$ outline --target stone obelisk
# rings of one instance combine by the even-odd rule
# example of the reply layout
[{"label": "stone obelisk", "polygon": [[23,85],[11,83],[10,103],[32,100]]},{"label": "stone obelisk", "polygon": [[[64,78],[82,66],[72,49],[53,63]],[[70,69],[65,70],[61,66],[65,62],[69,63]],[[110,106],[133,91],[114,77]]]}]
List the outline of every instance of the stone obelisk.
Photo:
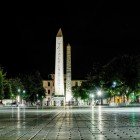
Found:
[{"label": "stone obelisk", "polygon": [[70,104],[71,100],[72,102],[72,97],[71,82],[71,48],[70,44],[68,44],[66,50],[67,48],[66,55],[66,104]]},{"label": "stone obelisk", "polygon": [[61,29],[59,29],[59,30],[56,37],[56,45],[55,60],[55,96],[59,97],[55,99],[57,107],[58,106],[62,105],[62,100],[64,105],[64,97],[62,99],[62,96],[64,96],[64,60],[63,47],[63,37]]}]

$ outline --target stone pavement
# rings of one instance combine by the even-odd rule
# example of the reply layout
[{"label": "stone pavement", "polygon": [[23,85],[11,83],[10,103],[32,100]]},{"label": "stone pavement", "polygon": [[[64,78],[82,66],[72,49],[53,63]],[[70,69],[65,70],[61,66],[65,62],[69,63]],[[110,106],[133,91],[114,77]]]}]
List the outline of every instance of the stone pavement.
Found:
[{"label": "stone pavement", "polygon": [[94,140],[92,139],[99,140],[127,140],[140,140],[140,108],[104,108],[100,107],[86,108],[69,108],[47,109],[31,109],[25,108],[27,109],[21,108],[9,108],[5,109],[5,108],[0,109],[0,140]]}]

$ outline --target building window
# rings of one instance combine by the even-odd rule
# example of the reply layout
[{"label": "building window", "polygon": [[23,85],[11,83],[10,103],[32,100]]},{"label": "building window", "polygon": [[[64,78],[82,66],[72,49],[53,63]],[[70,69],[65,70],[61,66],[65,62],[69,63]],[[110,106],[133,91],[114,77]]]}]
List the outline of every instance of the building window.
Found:
[{"label": "building window", "polygon": [[78,86],[78,82],[75,82],[75,86]]},{"label": "building window", "polygon": [[48,90],[48,94],[50,94],[50,90]]},{"label": "building window", "polygon": [[50,86],[50,82],[48,82],[48,86]]}]

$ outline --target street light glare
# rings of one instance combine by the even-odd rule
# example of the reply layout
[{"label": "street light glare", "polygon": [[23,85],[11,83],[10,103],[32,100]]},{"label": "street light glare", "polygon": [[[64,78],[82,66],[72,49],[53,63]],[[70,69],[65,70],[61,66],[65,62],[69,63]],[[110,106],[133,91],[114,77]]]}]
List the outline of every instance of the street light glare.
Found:
[{"label": "street light glare", "polygon": [[20,101],[20,96],[18,94],[17,98],[18,104]]},{"label": "street light glare", "polygon": [[18,89],[18,93],[19,92],[22,90]]},{"label": "street light glare", "polygon": [[90,98],[94,98],[94,94],[92,93],[89,94]]},{"label": "street light glare", "polygon": [[102,94],[102,92],[100,90],[97,92],[98,96],[101,96]]},{"label": "street light glare", "polygon": [[112,87],[116,87],[117,84],[114,80]]},{"label": "street light glare", "polygon": [[94,95],[92,93],[91,97],[94,98]]}]

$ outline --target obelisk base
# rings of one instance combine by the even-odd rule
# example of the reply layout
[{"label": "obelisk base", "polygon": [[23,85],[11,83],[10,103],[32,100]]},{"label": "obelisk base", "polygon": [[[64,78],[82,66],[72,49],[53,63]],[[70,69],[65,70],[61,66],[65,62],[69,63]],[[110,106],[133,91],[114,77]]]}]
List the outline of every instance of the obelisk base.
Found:
[{"label": "obelisk base", "polygon": [[54,106],[64,106],[65,101],[65,97],[64,96],[62,97],[53,97],[54,102]]}]

